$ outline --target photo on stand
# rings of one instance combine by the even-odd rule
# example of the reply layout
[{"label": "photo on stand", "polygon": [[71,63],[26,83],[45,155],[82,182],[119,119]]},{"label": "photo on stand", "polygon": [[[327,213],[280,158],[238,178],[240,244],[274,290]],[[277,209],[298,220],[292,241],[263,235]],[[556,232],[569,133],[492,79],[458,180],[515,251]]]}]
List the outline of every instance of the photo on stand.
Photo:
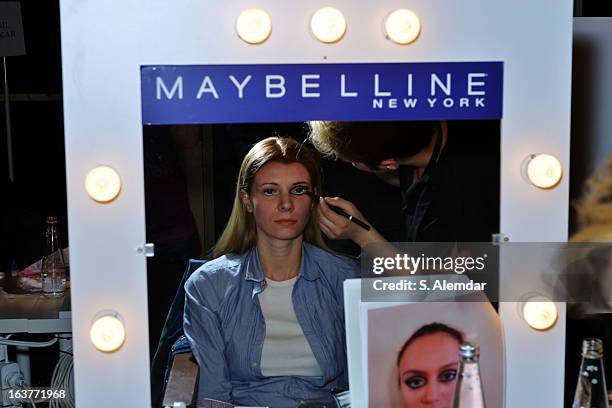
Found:
[{"label": "photo on stand", "polygon": [[[366,311],[367,330],[364,348],[367,352],[367,383],[369,407],[412,408],[433,406],[443,408],[452,408],[454,393],[460,394],[459,382],[470,380],[470,374],[461,376],[460,347],[468,342],[476,347],[476,357],[469,361],[478,361],[482,391],[486,406],[502,407],[504,398],[504,352],[501,320],[492,305],[486,302],[464,301],[460,302],[445,302],[411,303],[398,305],[380,304]],[[475,389],[479,385],[477,380],[470,388]]]}]

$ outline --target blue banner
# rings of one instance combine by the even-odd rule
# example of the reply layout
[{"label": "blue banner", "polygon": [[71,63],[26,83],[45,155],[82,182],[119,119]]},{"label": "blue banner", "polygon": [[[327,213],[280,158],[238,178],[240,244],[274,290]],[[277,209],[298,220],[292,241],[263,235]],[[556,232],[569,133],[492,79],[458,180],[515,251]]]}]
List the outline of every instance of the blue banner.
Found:
[{"label": "blue banner", "polygon": [[452,62],[448,63],[374,63],[352,64],[306,64],[145,66],[141,68],[143,124],[175,124],[293,122],[312,120],[334,120],[338,121],[377,120],[498,119],[502,116],[503,62]]}]

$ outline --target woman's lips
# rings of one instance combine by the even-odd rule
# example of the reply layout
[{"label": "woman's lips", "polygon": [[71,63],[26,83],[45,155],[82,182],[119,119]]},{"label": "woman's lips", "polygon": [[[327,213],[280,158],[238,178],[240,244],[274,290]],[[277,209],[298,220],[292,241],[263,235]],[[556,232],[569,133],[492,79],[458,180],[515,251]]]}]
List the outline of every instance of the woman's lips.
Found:
[{"label": "woman's lips", "polygon": [[291,226],[297,223],[297,220],[291,219],[280,219],[273,221],[276,223],[283,226]]}]

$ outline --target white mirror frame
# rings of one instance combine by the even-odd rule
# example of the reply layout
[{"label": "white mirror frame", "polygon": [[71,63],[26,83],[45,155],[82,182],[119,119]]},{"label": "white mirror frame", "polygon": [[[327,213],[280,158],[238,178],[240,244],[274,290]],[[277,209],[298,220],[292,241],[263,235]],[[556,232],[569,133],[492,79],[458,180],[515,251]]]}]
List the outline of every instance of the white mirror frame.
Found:
[{"label": "white mirror frame", "polygon": [[[546,151],[559,158],[565,169],[569,170],[572,9],[571,0],[508,0],[489,2],[478,0],[436,0],[404,3],[396,1],[340,0],[328,4],[344,11],[349,27],[344,39],[330,46],[316,41],[308,31],[309,16],[321,5],[306,1],[262,0],[256,5],[269,11],[275,30],[265,44],[254,46],[243,43],[235,33],[234,20],[241,10],[252,5],[249,1],[183,0],[127,0],[119,3],[102,0],[61,0],[61,22],[68,207],[71,257],[76,406],[98,407],[119,406],[150,406],[146,273],[145,255],[137,250],[145,243],[144,186],[140,86],[140,65],[202,64],[497,61],[504,61],[504,89],[501,143],[501,231],[515,241],[565,241],[567,237],[568,197],[567,177],[553,190],[541,191],[524,182],[520,173],[521,160],[533,151]],[[515,303],[502,303],[499,310],[505,326],[506,356],[506,407],[558,407],[563,405],[565,306],[559,304],[559,320],[553,329],[544,333],[532,330],[517,316]],[[124,316],[127,338],[122,348],[114,354],[100,353],[90,342],[88,332],[92,317],[102,309],[115,309]],[[111,204],[100,205],[89,198],[82,184],[87,173],[97,163],[107,163],[121,174],[123,186],[121,195]],[[420,16],[423,31],[417,41],[405,47],[386,40],[381,27],[388,12],[406,5]]]}]

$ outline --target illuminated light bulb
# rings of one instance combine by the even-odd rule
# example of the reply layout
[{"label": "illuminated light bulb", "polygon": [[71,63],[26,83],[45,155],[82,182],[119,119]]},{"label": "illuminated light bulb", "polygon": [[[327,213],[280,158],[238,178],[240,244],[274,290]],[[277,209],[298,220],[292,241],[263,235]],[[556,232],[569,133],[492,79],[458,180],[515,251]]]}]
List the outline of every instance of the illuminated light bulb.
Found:
[{"label": "illuminated light bulb", "polygon": [[112,201],[119,193],[121,189],[121,180],[119,174],[112,168],[108,166],[97,166],[88,173],[85,180],[85,187],[88,194],[92,199],[98,202],[104,203]]},{"label": "illuminated light bulb", "polygon": [[250,44],[260,44],[266,41],[270,36],[272,29],[271,17],[263,10],[254,8],[242,10],[236,21],[236,30],[240,38],[244,41]]},{"label": "illuminated light bulb", "polygon": [[551,328],[557,322],[558,312],[555,303],[543,296],[538,295],[530,298],[522,304],[522,317],[531,328],[538,330],[546,330]]},{"label": "illuminated light bulb", "polygon": [[387,38],[398,44],[405,45],[411,43],[419,36],[421,29],[420,21],[417,15],[409,9],[398,9],[389,14],[387,18],[386,17],[385,28]]},{"label": "illuminated light bulb", "polygon": [[320,41],[324,43],[333,43],[339,41],[345,34],[347,27],[346,20],[342,12],[335,8],[331,7],[323,7],[315,12],[310,21],[310,28],[315,37]]},{"label": "illuminated light bulb", "polygon": [[105,352],[112,352],[118,350],[123,344],[125,340],[125,330],[124,325],[118,313],[110,311],[106,311],[98,314],[98,315],[91,327],[90,332],[90,338],[94,346],[99,350]]},{"label": "illuminated light bulb", "polygon": [[561,179],[563,171],[560,161],[554,156],[547,154],[534,154],[527,157],[527,162],[525,172],[529,182],[537,187],[544,189],[548,189],[557,185]]}]

